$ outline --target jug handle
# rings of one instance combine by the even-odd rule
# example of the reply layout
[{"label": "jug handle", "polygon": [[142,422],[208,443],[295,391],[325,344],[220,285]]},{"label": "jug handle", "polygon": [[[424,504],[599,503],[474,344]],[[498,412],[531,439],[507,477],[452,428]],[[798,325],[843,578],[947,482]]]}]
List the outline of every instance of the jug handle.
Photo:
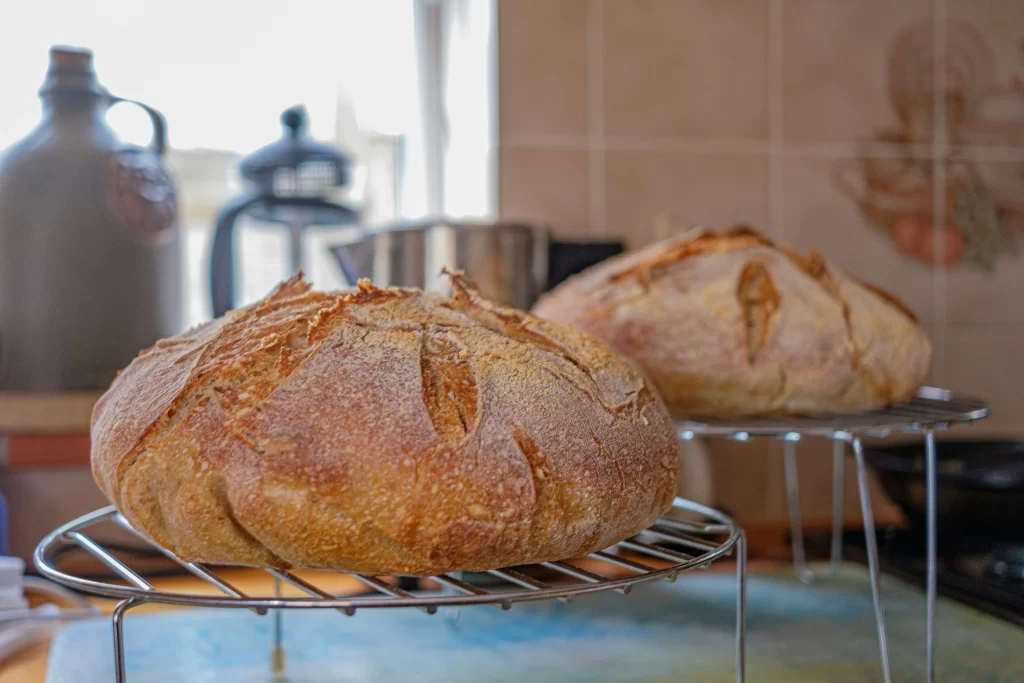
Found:
[{"label": "jug handle", "polygon": [[146,112],[150,119],[153,130],[153,136],[149,147],[153,152],[159,156],[163,155],[166,149],[166,133],[167,127],[165,118],[161,112],[141,102],[115,96],[111,98],[111,105],[122,102],[135,105],[141,108]]}]

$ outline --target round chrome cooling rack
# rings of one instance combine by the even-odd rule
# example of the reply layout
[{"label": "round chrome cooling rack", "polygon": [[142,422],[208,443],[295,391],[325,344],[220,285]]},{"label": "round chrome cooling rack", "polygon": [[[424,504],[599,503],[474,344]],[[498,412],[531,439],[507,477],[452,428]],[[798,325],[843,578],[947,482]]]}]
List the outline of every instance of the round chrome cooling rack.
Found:
[{"label": "round chrome cooling rack", "polygon": [[798,440],[800,436],[812,436],[851,441],[858,436],[883,437],[896,433],[921,433],[926,429],[940,430],[949,428],[953,424],[968,423],[988,417],[989,409],[985,401],[954,395],[951,391],[934,387],[921,387],[914,398],[904,403],[894,404],[879,410],[842,415],[834,415],[819,417],[740,418],[735,420],[695,417],[676,421],[681,438],[687,439],[696,436],[720,436],[744,441],[754,436],[773,436]]},{"label": "round chrome cooling rack", "polygon": [[785,481],[792,539],[793,561],[798,577],[807,584],[819,579],[807,566],[799,499],[796,444],[805,437],[818,437],[832,440],[833,480],[832,542],[829,575],[836,576],[842,562],[844,467],[845,446],[848,442],[854,452],[880,653],[880,659],[884,681],[891,683],[886,626],[879,582],[877,541],[862,442],[862,437],[885,437],[900,433],[922,436],[925,445],[927,566],[926,592],[927,618],[926,650],[928,683],[935,683],[935,609],[937,597],[936,506],[936,469],[935,432],[946,430],[956,424],[968,424],[989,416],[989,406],[982,400],[954,395],[951,391],[934,387],[921,387],[911,400],[874,411],[821,417],[740,418],[736,420],[696,417],[676,421],[680,438],[686,441],[697,437],[722,437],[744,442],[756,437],[772,437],[783,441]]},{"label": "round chrome cooling rack", "polygon": [[[83,593],[121,600],[112,614],[116,683],[126,683],[123,634],[125,613],[133,607],[147,603],[227,608],[245,608],[265,616],[269,611],[275,620],[270,670],[276,675],[284,675],[284,660],[281,609],[334,609],[351,616],[364,609],[414,607],[433,615],[442,607],[451,619],[457,607],[487,604],[508,610],[516,603],[553,599],[571,602],[577,595],[612,590],[626,595],[634,585],[659,580],[674,581],[681,573],[709,567],[715,561],[735,553],[737,569],[736,680],[744,681],[746,626],[746,542],[744,534],[732,519],[717,510],[678,497],[667,515],[640,534],[583,558],[546,562],[529,566],[488,570],[489,584],[469,583],[458,572],[429,577],[442,587],[439,591],[410,593],[385,577],[349,574],[376,592],[368,596],[340,597],[291,571],[262,567],[274,580],[274,596],[247,595],[217,573],[224,568],[186,561],[141,535],[113,506],[97,510],[55,529],[41,541],[34,554],[35,565],[44,577]],[[91,527],[110,521],[131,533],[188,572],[219,590],[222,596],[194,592],[158,590],[139,573],[86,533]],[[122,582],[92,580],[58,568],[56,560],[69,547],[81,549],[105,564]],[[308,597],[283,597],[281,585],[290,584]],[[676,513],[683,513],[694,519],[681,520]]]}]

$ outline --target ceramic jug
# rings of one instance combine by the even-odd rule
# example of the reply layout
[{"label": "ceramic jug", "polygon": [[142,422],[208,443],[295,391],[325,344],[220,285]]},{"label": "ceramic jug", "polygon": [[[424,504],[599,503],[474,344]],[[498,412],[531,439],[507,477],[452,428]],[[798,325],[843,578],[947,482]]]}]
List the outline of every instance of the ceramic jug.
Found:
[{"label": "ceramic jug", "polygon": [[99,84],[92,69],[92,54],[84,50],[54,47],[42,90],[43,118],[35,129],[0,156],[0,392],[87,391],[105,389],[120,368],[128,364],[138,351],[162,337],[179,333],[182,320],[181,252],[176,227],[176,194],[172,179],[162,165],[167,130],[162,114],[140,103],[151,119],[155,135],[148,148],[122,145],[104,119],[109,107],[123,99],[114,97]]}]

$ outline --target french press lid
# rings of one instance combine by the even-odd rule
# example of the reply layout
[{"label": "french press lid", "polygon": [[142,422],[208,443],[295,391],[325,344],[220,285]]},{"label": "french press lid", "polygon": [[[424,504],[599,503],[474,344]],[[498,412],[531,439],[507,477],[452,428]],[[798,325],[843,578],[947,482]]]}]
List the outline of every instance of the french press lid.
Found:
[{"label": "french press lid", "polygon": [[255,151],[241,160],[240,169],[242,177],[254,185],[261,194],[268,197],[323,197],[334,189],[348,185],[350,178],[351,160],[344,154],[331,146],[314,141],[307,133],[307,116],[305,108],[300,105],[285,110],[281,116],[284,132],[282,138]]},{"label": "french press lid", "polygon": [[257,150],[240,161],[240,173],[247,182],[246,191],[226,204],[218,215],[211,247],[210,268],[210,287],[214,315],[219,316],[234,306],[234,234],[236,222],[243,216],[288,226],[291,237],[291,265],[294,273],[302,266],[302,234],[308,227],[358,224],[359,214],[354,207],[331,200],[334,191],[349,184],[352,163],[349,157],[332,147],[317,142],[306,134],[306,112],[303,106],[286,109],[280,118],[285,129],[281,139]]}]

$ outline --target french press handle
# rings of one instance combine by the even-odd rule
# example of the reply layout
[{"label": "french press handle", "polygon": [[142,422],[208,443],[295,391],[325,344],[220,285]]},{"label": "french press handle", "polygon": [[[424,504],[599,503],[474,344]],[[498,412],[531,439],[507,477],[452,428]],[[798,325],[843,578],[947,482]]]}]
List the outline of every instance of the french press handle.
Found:
[{"label": "french press handle", "polygon": [[[234,260],[234,235],[237,222],[246,211],[261,206],[265,209],[272,207],[296,207],[306,209],[315,209],[336,214],[338,224],[353,225],[357,218],[352,210],[317,197],[292,196],[288,197],[274,197],[257,194],[243,196],[228,202],[217,217],[212,240],[210,256],[210,291],[213,316],[220,317],[235,306]],[[346,278],[355,273],[346,271]]]},{"label": "french press handle", "polygon": [[152,151],[159,156],[163,155],[166,149],[166,120],[163,114],[157,110],[141,102],[124,98],[116,97],[111,97],[111,105],[123,102],[135,105],[141,108],[146,112],[150,119],[153,130],[153,136],[149,146]]}]

